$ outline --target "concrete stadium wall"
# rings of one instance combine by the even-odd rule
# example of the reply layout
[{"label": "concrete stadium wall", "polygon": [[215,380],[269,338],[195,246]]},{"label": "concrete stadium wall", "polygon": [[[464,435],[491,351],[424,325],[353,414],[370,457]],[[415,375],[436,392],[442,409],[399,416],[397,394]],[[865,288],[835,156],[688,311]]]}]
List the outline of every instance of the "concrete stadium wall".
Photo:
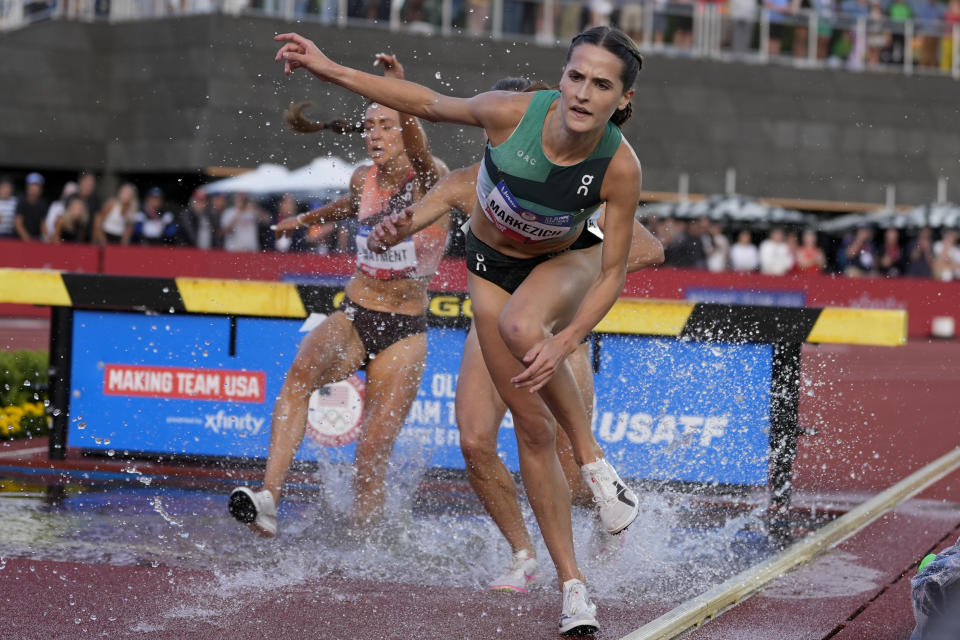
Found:
[{"label": "concrete stadium wall", "polygon": [[[0,37],[0,168],[71,170],[84,167],[112,173],[200,171],[209,166],[252,167],[264,161],[300,166],[328,152],[360,159],[363,153],[358,137],[292,135],[282,126],[281,113],[290,102],[311,99],[318,118],[359,117],[363,101],[338,88],[327,86],[301,72],[288,80],[274,61],[273,33],[296,29],[318,42],[338,61],[370,71],[374,52],[395,52],[405,64],[408,78],[452,94],[471,95],[505,75],[525,75],[556,82],[565,50],[531,44],[397,34],[371,28],[340,28],[248,17],[202,16],[120,24],[39,23]],[[749,195],[871,202],[883,201],[885,184],[896,185],[898,202],[919,203],[933,200],[938,176],[951,177],[954,201],[960,181],[960,82],[945,78],[727,63],[650,55],[638,82],[633,118],[624,129],[643,163],[645,190],[676,191],[679,173],[689,173],[691,192],[721,192],[727,167],[736,168],[738,191]],[[434,151],[453,168],[473,162],[480,152],[481,133],[451,125],[427,125]]]}]

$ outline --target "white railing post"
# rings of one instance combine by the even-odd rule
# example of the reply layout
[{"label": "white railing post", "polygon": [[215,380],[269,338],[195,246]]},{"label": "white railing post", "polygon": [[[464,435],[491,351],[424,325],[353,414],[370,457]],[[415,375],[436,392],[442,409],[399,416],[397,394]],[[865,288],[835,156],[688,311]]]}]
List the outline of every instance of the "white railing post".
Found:
[{"label": "white railing post", "polygon": [[758,52],[761,61],[766,62],[769,60],[770,23],[770,15],[768,9],[762,8],[760,14],[760,24],[759,45],[760,51]]},{"label": "white railing post", "polygon": [[861,15],[857,17],[855,40],[854,53],[855,57],[854,62],[854,68],[859,69],[864,69],[866,58],[867,26],[866,16]]},{"label": "white railing post", "polygon": [[402,3],[396,0],[387,0],[390,1],[389,22],[389,27],[391,31],[399,31],[401,26],[401,17]]},{"label": "white railing post", "polygon": [[816,65],[818,57],[818,23],[819,19],[818,12],[814,9],[810,9],[808,16],[808,61],[812,66]]},{"label": "white railing post", "polygon": [[653,24],[655,16],[655,9],[653,0],[646,0],[643,5],[642,40],[643,47],[646,51],[652,49],[653,43]]},{"label": "white railing post", "polygon": [[937,197],[936,202],[939,204],[944,204],[948,201],[947,195],[948,177],[942,175],[938,177],[937,184]]},{"label": "white railing post", "polygon": [[710,6],[714,16],[713,25],[714,23],[712,50],[713,57],[720,58],[721,54],[724,26],[723,21],[724,17],[719,3],[711,3]]},{"label": "white railing post", "polygon": [[689,190],[689,174],[685,172],[679,175],[678,184],[678,190],[679,200],[682,204],[688,202]]},{"label": "white railing post", "polygon": [[960,80],[960,24],[954,24],[952,31],[952,75],[954,79]]},{"label": "white railing post", "polygon": [[502,39],[503,35],[503,29],[504,11],[503,0],[492,0],[492,13],[491,34],[494,39]]},{"label": "white railing post", "polygon": [[348,13],[348,4],[347,0],[338,0],[337,24],[342,27],[344,27],[347,25]]},{"label": "white railing post", "polygon": [[452,0],[442,0],[441,5],[441,34],[445,36],[451,35],[453,30],[452,24],[453,18],[453,4]]},{"label": "white railing post", "polygon": [[705,13],[704,9],[705,5],[703,2],[695,2],[692,23],[693,30],[692,37],[692,55],[697,56],[702,55],[705,49],[704,40],[704,30]]},{"label": "white railing post", "polygon": [[556,0],[543,0],[541,26],[542,28],[538,29],[537,40],[545,44],[554,44],[556,41]]}]

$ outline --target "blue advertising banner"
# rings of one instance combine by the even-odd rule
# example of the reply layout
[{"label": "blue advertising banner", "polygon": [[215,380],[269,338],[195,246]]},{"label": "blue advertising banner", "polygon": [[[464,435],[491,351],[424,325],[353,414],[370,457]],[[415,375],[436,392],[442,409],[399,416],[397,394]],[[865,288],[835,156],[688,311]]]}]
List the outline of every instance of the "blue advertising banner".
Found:
[{"label": "blue advertising banner", "polygon": [[688,301],[721,304],[791,307],[802,307],[806,305],[806,293],[802,290],[778,290],[703,288],[689,287],[684,290],[684,299]]},{"label": "blue advertising banner", "polygon": [[[318,320],[236,318],[233,356],[230,347],[230,318],[211,316],[150,316],[133,313],[77,311],[75,315],[69,445],[86,449],[213,456],[265,457],[268,450],[270,419],[274,401],[305,329]],[[708,344],[631,336],[602,336],[600,373],[595,377],[596,398],[593,429],[600,444],[624,477],[743,484],[766,483],[772,348],[768,345]],[[464,468],[454,410],[457,374],[465,333],[462,329],[431,328],[428,332],[428,355],[422,383],[396,447],[401,456],[413,448],[434,467]],[[362,419],[363,374],[316,391],[310,399],[306,439],[296,458],[352,461]],[[516,440],[509,412],[501,424],[499,443],[502,456],[510,470],[518,471]]]}]

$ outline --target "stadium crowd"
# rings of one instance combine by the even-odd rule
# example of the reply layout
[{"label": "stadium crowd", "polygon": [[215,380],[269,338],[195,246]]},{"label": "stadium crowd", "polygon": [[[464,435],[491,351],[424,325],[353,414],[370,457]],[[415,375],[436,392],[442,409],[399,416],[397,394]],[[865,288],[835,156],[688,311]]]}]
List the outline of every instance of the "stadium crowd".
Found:
[{"label": "stadium crowd", "polygon": [[[445,14],[446,0],[404,0],[396,17],[391,15],[391,0],[347,0],[343,17],[340,0],[131,0],[121,3],[104,0],[31,0],[23,5],[26,19],[53,17],[72,19],[131,19],[219,12],[234,14],[251,11],[297,19],[312,19],[327,23],[343,20],[389,23],[393,17],[409,29],[432,32],[446,24],[476,37],[496,31],[505,35],[564,41],[587,26],[606,25],[617,26],[642,45],[682,52],[695,48],[695,34],[715,31],[716,48],[732,54],[754,53],[817,60],[856,67],[906,63],[947,72],[956,66],[954,47],[960,32],[960,0],[554,0],[502,0],[502,11],[494,6],[499,0],[452,0]],[[491,22],[498,13],[502,22],[496,28]]]},{"label": "stadium crowd", "polygon": [[[146,189],[141,202],[137,186],[124,182],[114,195],[103,201],[98,192],[96,175],[85,172],[65,184],[57,200],[48,202],[43,175],[33,172],[26,176],[22,193],[16,194],[14,180],[0,176],[0,238],[59,243],[121,244],[192,247],[233,251],[307,252],[316,254],[355,253],[355,219],[297,229],[293,236],[276,236],[270,226],[319,205],[318,202],[302,202],[289,193],[260,202],[244,193],[207,193],[201,188],[196,189],[185,206],[171,206],[158,186]],[[948,281],[960,278],[960,240],[957,229],[946,229],[936,235],[929,227],[907,235],[896,229],[878,230],[866,225],[841,236],[820,233],[816,228],[772,228],[764,230],[722,225],[705,217],[695,220],[649,217],[641,220],[664,245],[666,266],[673,267],[783,275],[811,273],[835,273],[849,276],[918,277]],[[463,234],[453,233],[448,251],[451,255],[463,255]]]}]

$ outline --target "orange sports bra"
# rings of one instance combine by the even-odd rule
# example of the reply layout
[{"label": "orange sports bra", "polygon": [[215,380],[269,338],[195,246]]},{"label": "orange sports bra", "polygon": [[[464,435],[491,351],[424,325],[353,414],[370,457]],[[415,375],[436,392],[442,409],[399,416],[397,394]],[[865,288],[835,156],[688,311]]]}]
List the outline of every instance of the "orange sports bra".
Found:
[{"label": "orange sports bra", "polygon": [[413,171],[394,193],[380,189],[377,183],[377,165],[372,165],[365,178],[358,211],[359,228],[356,239],[357,251],[357,269],[368,276],[383,280],[427,277],[435,274],[446,245],[447,231],[431,225],[382,253],[375,253],[367,249],[367,240],[374,226],[386,217],[395,212],[399,213],[414,203],[415,175]]}]

